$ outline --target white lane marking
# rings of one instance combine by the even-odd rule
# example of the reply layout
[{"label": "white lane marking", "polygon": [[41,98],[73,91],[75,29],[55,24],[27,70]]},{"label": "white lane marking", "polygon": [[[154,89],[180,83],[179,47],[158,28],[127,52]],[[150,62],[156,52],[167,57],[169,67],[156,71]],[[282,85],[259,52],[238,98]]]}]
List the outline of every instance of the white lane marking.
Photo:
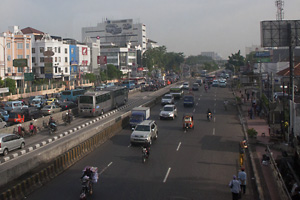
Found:
[{"label": "white lane marking", "polygon": [[[200,101],[200,97],[198,100]],[[202,95],[201,94],[201,96],[202,96]]]},{"label": "white lane marking", "polygon": [[214,109],[214,113],[216,113],[216,109]]},{"label": "white lane marking", "polygon": [[216,106],[216,103],[213,105]]},{"label": "white lane marking", "polygon": [[195,109],[192,111],[195,112]]},{"label": "white lane marking", "polygon": [[113,164],[113,162],[110,162],[99,174],[98,176],[102,174],[102,172],[103,174],[105,170]]},{"label": "white lane marking", "polygon": [[130,145],[129,143],[128,148],[131,147],[131,143]]},{"label": "white lane marking", "polygon": [[169,175],[171,168],[169,168],[165,177],[163,181],[163,183],[165,183]]},{"label": "white lane marking", "polygon": [[196,106],[198,106],[198,103],[196,103]]},{"label": "white lane marking", "polygon": [[176,150],[177,151],[179,151],[180,145],[181,147],[181,143],[180,141]]},{"label": "white lane marking", "polygon": [[216,122],[216,117],[214,117],[214,122]]},{"label": "white lane marking", "polygon": [[215,128],[213,128],[213,135],[215,135]]}]

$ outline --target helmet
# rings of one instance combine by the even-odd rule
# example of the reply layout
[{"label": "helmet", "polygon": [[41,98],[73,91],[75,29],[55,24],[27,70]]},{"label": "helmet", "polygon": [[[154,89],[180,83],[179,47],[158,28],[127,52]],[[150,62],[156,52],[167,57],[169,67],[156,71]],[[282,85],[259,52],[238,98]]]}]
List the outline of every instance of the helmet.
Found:
[{"label": "helmet", "polygon": [[30,124],[31,125],[33,125],[32,121]]}]

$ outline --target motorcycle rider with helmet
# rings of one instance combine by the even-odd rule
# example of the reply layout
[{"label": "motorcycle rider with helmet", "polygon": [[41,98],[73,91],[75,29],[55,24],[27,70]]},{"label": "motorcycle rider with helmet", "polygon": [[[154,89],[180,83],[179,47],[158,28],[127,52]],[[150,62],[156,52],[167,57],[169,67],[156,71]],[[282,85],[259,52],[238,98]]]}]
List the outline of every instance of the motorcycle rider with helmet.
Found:
[{"label": "motorcycle rider with helmet", "polygon": [[50,128],[55,130],[56,129],[55,125],[56,123],[52,116],[50,116],[48,124]]},{"label": "motorcycle rider with helmet", "polygon": [[208,120],[210,116],[212,119],[212,113],[210,109],[208,107],[207,114],[207,118]]}]

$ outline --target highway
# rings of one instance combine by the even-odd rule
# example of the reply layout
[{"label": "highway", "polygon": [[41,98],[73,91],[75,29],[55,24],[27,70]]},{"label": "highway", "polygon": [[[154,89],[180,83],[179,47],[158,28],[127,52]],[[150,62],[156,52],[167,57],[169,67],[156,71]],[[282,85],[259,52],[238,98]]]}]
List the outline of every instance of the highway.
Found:
[{"label": "highway", "polygon": [[[233,174],[237,174],[238,169],[238,142],[244,138],[231,91],[227,88],[211,88],[206,94],[202,86],[199,91],[195,91],[196,105],[192,108],[183,108],[183,99],[175,101],[178,108],[178,117],[174,120],[159,120],[159,113],[162,106],[158,104],[151,108],[151,118],[157,121],[159,133],[158,138],[151,147],[151,155],[145,164],[141,162],[141,148],[137,146],[131,146],[129,140],[131,130],[127,129],[123,130],[72,166],[62,174],[51,181],[38,190],[25,198],[30,200],[49,199],[78,199],[81,186],[80,177],[83,169],[86,165],[97,166],[99,173],[99,182],[94,185],[94,192],[89,199],[186,199],[232,199],[228,184]],[[182,117],[184,113],[194,113],[195,129],[184,132],[182,128]],[[213,113],[213,120],[209,122],[206,118],[206,112],[209,107]],[[250,183],[248,189],[248,199],[254,199]],[[228,99],[230,103],[226,112],[224,109],[223,100]]]}]

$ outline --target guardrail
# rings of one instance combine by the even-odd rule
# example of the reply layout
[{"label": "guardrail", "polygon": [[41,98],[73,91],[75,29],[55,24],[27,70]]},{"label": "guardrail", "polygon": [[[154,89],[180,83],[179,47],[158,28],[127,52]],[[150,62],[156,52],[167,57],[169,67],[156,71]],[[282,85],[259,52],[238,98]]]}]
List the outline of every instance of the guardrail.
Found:
[{"label": "guardrail", "polygon": [[[101,124],[100,128],[90,129],[84,134],[77,135],[70,140],[72,141],[66,141],[63,145],[62,143],[63,148],[53,147],[45,151],[42,155],[38,155],[33,157],[21,166],[19,167],[10,169],[12,173],[6,173],[6,177],[1,175],[2,179],[10,180],[7,174],[11,174],[17,170],[26,166],[32,165],[33,166],[45,166],[43,167],[39,167],[35,174],[31,175],[24,180],[20,180],[21,182],[11,187],[1,194],[0,195],[0,200],[22,199],[36,189],[42,186],[43,184],[52,179],[66,170],[75,163],[82,157],[89,153],[116,134],[118,132],[124,128],[129,125],[129,119],[131,112],[129,111],[118,117],[104,124]],[[142,105],[142,106],[146,106],[151,107],[160,102],[162,94],[154,99]],[[50,158],[40,158],[44,156],[43,155],[48,155],[46,156]],[[99,120],[93,120],[92,124],[93,123]],[[62,149],[70,149],[66,151],[66,152]]]}]

